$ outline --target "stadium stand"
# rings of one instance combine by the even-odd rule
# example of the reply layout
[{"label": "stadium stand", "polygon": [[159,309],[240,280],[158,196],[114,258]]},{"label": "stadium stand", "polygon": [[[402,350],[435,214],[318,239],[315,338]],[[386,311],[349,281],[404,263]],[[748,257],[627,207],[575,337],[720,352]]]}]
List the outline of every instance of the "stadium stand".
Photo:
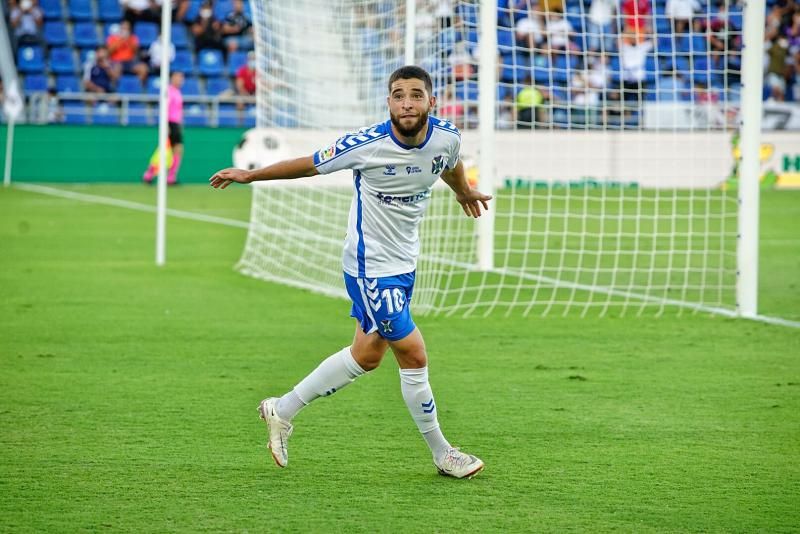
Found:
[{"label": "stadium stand", "polygon": [[[688,24],[685,33],[673,33],[674,22],[665,15],[666,0],[654,0],[646,34],[653,47],[644,56],[643,77],[633,89],[625,85],[622,98],[640,95],[643,101],[690,101],[698,95],[716,94],[719,99],[735,101],[740,93],[740,54],[731,53],[741,49],[741,40],[737,38],[724,43],[726,54],[715,53],[713,34],[721,20],[737,31],[741,30],[743,1],[729,0],[722,4],[713,0],[699,0],[705,17]],[[123,15],[119,0],[39,0],[46,21],[43,30],[44,46],[20,46],[15,57],[26,95],[41,93],[54,88],[60,97],[80,91],[80,79],[93,50],[115,30]],[[526,15],[525,0],[498,0],[497,44],[501,67],[498,82],[498,98],[507,100],[526,80],[542,88],[553,102],[569,98],[573,76],[597,57],[599,40],[586,33],[592,0],[564,0],[564,23],[570,27],[564,53],[554,54],[552,60],[521,45],[514,28]],[[233,88],[236,70],[246,62],[246,50],[239,50],[226,57],[221,50],[196,50],[188,27],[197,17],[201,1],[191,0],[183,20],[172,25],[172,39],[177,51],[170,67],[186,74],[185,96],[212,98],[206,101],[187,102],[187,124],[212,125],[245,126],[253,122],[252,106],[244,108],[223,100]],[[64,103],[64,121],[72,123],[147,123],[154,116],[153,103],[132,102],[128,105],[108,104],[109,109]],[[478,38],[478,13],[475,3],[457,2],[453,18],[455,31],[442,32],[441,39],[447,55],[465,49],[474,55]],[[780,80],[765,84],[764,97],[795,100],[798,72],[795,64],[781,87]],[[134,77],[124,75],[118,80],[116,91],[123,95],[153,95],[158,93],[157,79],[151,76],[144,88]],[[456,76],[455,94],[458,99],[477,100],[477,83],[473,72],[468,69]],[[139,37],[142,55],[159,33],[158,23],[139,21],[133,31]],[[607,65],[612,83],[623,85],[625,74],[618,55],[614,54]],[[216,0],[213,4],[214,18],[222,21],[232,8],[232,0]],[[286,125],[294,124],[293,111],[288,108],[280,111],[279,122]],[[377,37],[374,31],[364,27],[359,38],[366,42]],[[768,15],[783,4],[778,0],[765,0]],[[137,110],[136,118],[126,118],[124,110]],[[615,33],[608,41],[616,49],[618,40]],[[214,106],[206,105],[218,97],[224,98]],[[557,124],[561,121],[555,109],[552,119]],[[638,120],[634,112],[625,121]]]}]

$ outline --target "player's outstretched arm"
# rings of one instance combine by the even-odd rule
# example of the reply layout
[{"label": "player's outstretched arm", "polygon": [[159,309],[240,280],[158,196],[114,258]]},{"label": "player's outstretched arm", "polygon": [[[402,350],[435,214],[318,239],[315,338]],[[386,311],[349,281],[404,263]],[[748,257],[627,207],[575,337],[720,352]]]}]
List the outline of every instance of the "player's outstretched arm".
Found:
[{"label": "player's outstretched arm", "polygon": [[481,204],[484,210],[488,210],[488,201],[492,199],[492,196],[484,194],[477,190],[470,187],[465,174],[462,162],[460,160],[454,169],[448,169],[443,172],[441,177],[454,192],[456,195],[456,199],[461,205],[466,215],[475,218],[479,217],[482,213]]},{"label": "player's outstretched arm", "polygon": [[246,184],[257,181],[284,179],[292,179],[317,175],[319,171],[315,168],[313,155],[294,159],[281,161],[263,168],[249,171],[235,168],[226,168],[215,173],[209,180],[211,186],[215,188],[224,189],[233,182]]}]

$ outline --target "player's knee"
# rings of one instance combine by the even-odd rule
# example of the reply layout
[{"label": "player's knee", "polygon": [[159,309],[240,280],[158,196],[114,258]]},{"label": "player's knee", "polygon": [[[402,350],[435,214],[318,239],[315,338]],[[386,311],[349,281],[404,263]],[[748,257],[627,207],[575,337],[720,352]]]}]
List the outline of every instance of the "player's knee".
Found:
[{"label": "player's knee", "polygon": [[371,371],[379,366],[383,358],[385,352],[386,351],[371,347],[359,350],[354,350],[352,353],[354,359],[364,371]]},{"label": "player's knee", "polygon": [[422,348],[405,349],[397,347],[393,347],[393,351],[398,362],[402,368],[416,369],[425,367],[428,364],[426,351]]}]

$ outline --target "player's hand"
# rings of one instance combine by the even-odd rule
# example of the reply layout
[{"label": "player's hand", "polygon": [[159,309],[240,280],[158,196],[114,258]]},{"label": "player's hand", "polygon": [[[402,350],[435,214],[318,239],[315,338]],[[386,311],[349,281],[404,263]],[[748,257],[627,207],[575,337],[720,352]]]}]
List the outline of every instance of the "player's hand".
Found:
[{"label": "player's hand", "polygon": [[494,198],[490,195],[486,195],[475,189],[469,189],[466,193],[457,195],[456,199],[461,205],[466,215],[470,217],[476,218],[481,216],[481,204],[483,209],[488,211],[488,201]]},{"label": "player's hand", "polygon": [[233,182],[246,184],[252,181],[249,171],[233,168],[226,168],[215,173],[209,180],[210,185],[215,188],[224,189]]}]

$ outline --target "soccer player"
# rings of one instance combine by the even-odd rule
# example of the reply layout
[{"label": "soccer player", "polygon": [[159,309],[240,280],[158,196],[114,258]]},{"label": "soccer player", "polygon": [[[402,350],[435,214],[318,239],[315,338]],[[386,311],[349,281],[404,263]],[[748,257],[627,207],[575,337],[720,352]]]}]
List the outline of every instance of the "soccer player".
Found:
[{"label": "soccer player", "polygon": [[293,428],[291,421],[300,410],[317,398],[331,395],[379,365],[389,347],[399,364],[402,395],[414,421],[432,452],[434,464],[442,475],[469,479],[484,468],[484,462],[451,446],[439,428],[437,408],[428,379],[428,359],[422,335],[412,319],[410,309],[419,245],[418,228],[429,201],[433,184],[441,177],[453,191],[467,216],[479,217],[491,198],[469,187],[460,158],[460,132],[449,123],[429,115],[436,102],[429,73],[417,66],[404,66],[390,75],[388,105],[391,119],[346,135],[310,156],[283,161],[252,171],[229,168],[215,173],[209,180],[213,187],[223,189],[233,182],[248,183],[261,180],[292,179],[348,169],[353,171],[354,191],[343,255],[344,282],[352,303],[351,315],[358,322],[353,343],[330,356],[282,397],[266,398],[257,409],[268,426],[268,446],[277,465],[284,468],[288,461],[287,443]]}]

